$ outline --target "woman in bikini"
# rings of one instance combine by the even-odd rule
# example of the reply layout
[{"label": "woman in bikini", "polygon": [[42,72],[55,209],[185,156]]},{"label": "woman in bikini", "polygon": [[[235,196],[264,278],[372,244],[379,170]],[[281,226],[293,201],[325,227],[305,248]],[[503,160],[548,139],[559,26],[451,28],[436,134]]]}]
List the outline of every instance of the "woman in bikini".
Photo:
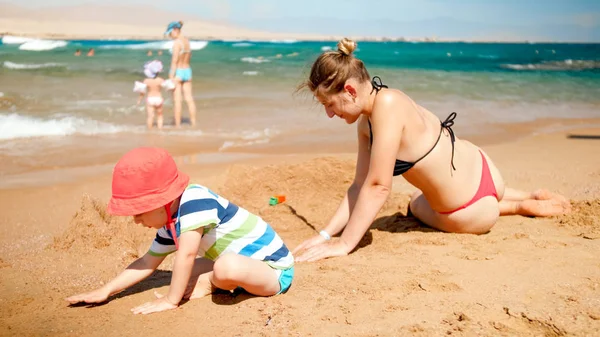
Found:
[{"label": "woman in bikini", "polygon": [[[427,225],[445,232],[481,234],[489,231],[501,215],[551,216],[570,212],[570,203],[564,197],[544,190],[527,192],[506,188],[500,173],[489,157],[479,147],[455,136],[452,127],[457,114],[453,112],[442,122],[431,112],[417,104],[403,92],[386,87],[378,76],[371,79],[362,61],[352,55],[357,43],[347,39],[338,42],[338,50],[325,52],[313,64],[309,78],[305,84],[324,107],[329,118],[337,116],[350,124],[358,122],[358,154],[355,178],[339,207],[325,228],[317,235],[303,242],[294,251],[297,261],[315,261],[323,258],[346,255],[354,249],[372,223],[391,192],[392,176],[401,175],[418,189],[412,196],[408,212]],[[341,232],[341,238],[329,241],[331,237]]]},{"label": "woman in bikini", "polygon": [[185,100],[190,114],[190,122],[193,127],[196,121],[196,108],[192,93],[192,70],[190,66],[191,54],[190,43],[188,39],[182,35],[181,30],[183,22],[179,21],[170,23],[165,31],[165,35],[173,39],[172,57],[171,66],[169,74],[169,78],[175,82],[176,86],[174,92],[174,106],[175,126],[180,127],[181,123],[182,95]]}]

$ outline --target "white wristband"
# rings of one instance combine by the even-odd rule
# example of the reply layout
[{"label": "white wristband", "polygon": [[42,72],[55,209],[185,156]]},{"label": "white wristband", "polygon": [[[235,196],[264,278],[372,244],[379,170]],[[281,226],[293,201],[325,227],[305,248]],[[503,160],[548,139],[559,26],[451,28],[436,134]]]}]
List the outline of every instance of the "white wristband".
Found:
[{"label": "white wristband", "polygon": [[331,237],[325,230],[321,230],[319,233],[319,235],[320,235],[324,238],[326,239],[324,240],[330,240],[331,238]]}]

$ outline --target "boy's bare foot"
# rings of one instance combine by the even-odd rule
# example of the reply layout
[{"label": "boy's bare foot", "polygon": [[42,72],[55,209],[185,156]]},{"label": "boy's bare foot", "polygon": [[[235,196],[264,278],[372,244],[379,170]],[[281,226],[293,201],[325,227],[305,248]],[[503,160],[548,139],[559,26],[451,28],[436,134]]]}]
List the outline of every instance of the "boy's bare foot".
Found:
[{"label": "boy's bare foot", "polygon": [[212,284],[209,279],[208,273],[200,275],[194,288],[189,297],[190,300],[204,297],[213,293],[217,289]]}]

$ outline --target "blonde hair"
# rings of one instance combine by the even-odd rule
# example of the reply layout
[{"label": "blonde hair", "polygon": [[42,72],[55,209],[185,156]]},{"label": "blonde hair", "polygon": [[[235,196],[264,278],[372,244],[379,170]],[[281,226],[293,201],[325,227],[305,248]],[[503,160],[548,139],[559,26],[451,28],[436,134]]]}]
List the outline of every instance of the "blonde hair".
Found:
[{"label": "blonde hair", "polygon": [[370,78],[368,71],[361,60],[352,55],[357,46],[356,42],[348,38],[344,38],[337,43],[337,51],[328,51],[321,54],[312,65],[308,80],[301,85],[299,89],[306,87],[313,92],[322,90],[325,94],[334,94],[342,91],[344,85],[348,79],[355,78],[360,81],[368,81]]}]

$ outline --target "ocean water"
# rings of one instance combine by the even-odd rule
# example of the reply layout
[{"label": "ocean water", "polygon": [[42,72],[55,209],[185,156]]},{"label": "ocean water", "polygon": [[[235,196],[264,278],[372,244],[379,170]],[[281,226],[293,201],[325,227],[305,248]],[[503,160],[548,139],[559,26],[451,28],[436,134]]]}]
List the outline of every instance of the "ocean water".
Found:
[{"label": "ocean water", "polygon": [[[143,145],[166,146],[176,152],[203,153],[268,151],[276,148],[299,149],[333,143],[352,148],[355,132],[341,120],[330,120],[307,92],[295,92],[296,87],[306,79],[311,63],[321,52],[335,48],[336,42],[280,40],[276,41],[191,41],[194,95],[198,109],[198,128],[172,129],[172,100],[166,96],[165,117],[167,128],[162,132],[145,130],[145,107],[135,105],[137,96],[132,90],[134,81],[142,79],[142,64],[151,59],[161,59],[168,70],[172,42],[126,40],[54,41],[5,36],[0,45],[0,158],[3,162],[0,175],[7,176],[39,170],[88,165],[112,161],[128,148]],[[419,43],[405,42],[360,42],[355,55],[364,61],[372,76],[379,75],[385,84],[402,90],[442,119],[452,111],[458,112],[455,129],[461,137],[484,135],[496,125],[552,119],[557,120],[600,118],[600,44]],[[96,57],[85,57],[88,48],[96,49]],[[75,57],[72,53],[79,48],[85,56]],[[152,58],[145,55],[149,49],[153,52]]]}]

